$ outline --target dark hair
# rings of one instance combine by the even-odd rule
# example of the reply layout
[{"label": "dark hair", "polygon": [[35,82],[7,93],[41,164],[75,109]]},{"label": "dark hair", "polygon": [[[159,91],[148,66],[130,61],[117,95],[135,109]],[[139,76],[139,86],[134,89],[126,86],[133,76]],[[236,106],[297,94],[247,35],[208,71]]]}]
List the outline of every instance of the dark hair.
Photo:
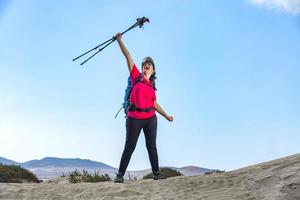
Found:
[{"label": "dark hair", "polygon": [[154,72],[150,77],[150,81],[151,81],[153,86],[155,90],[157,90],[155,84],[155,80],[157,77],[156,76],[156,72]]}]

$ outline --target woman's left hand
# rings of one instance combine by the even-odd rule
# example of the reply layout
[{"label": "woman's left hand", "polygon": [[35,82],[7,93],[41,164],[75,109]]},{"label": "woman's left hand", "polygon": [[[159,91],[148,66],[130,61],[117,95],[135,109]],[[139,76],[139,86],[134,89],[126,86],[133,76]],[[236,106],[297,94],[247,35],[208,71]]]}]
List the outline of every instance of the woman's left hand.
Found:
[{"label": "woman's left hand", "polygon": [[166,118],[168,121],[172,122],[173,121],[173,117],[168,115]]}]

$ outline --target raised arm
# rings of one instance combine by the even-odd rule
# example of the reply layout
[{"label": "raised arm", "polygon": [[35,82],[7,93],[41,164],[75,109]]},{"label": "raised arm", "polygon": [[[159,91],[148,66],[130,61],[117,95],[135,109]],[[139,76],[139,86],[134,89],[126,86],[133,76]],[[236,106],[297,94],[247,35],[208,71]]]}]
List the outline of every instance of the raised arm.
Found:
[{"label": "raised arm", "polygon": [[122,52],[126,59],[129,72],[130,73],[132,71],[134,63],[129,52],[122,41],[122,37],[121,33],[117,33],[115,36],[116,39]]}]

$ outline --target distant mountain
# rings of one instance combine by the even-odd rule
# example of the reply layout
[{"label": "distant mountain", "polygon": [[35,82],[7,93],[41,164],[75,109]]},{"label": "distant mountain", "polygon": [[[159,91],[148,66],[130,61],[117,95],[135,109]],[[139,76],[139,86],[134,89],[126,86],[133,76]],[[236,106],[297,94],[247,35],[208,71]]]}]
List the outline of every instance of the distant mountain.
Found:
[{"label": "distant mountain", "polygon": [[70,158],[62,158],[50,157],[46,157],[40,160],[32,160],[21,164],[22,167],[27,168],[70,168],[68,167],[75,168],[93,168],[110,169],[114,169],[114,168],[106,164],[99,162],[93,161],[88,159]]},{"label": "distant mountain", "polygon": [[216,170],[209,169],[207,168],[203,168],[195,166],[186,166],[184,167],[178,168],[178,169],[182,174],[190,176],[196,175],[203,174],[207,172],[211,172]]},{"label": "distant mountain", "polygon": [[114,176],[114,173],[117,169],[106,164],[101,162],[98,162],[87,159],[73,158],[64,158],[48,157],[38,160],[39,159],[32,160],[22,163],[20,163],[0,157],[0,161],[4,164],[9,164],[7,165],[14,164],[19,165],[24,168],[29,170],[36,174],[38,178],[44,180],[53,178],[59,176],[63,174],[67,174],[72,171],[77,170],[81,171],[84,169],[90,172],[100,171],[100,173],[107,173]]},{"label": "distant mountain", "polygon": [[[179,168],[170,166],[159,166],[162,167],[166,167],[171,168],[177,171],[178,171],[184,175],[187,176],[202,175],[206,173],[207,172],[212,172],[216,171],[215,169],[201,168],[202,167],[192,166],[187,166]],[[152,172],[151,168],[149,169],[133,171],[126,171],[125,176],[126,177],[133,177],[135,176],[139,179],[146,175],[147,174]]]},{"label": "distant mountain", "polygon": [[[50,179],[61,176],[63,174],[67,174],[72,171],[77,170],[81,171],[84,169],[92,173],[98,170],[102,174],[107,174],[113,178],[118,169],[101,162],[98,162],[87,159],[73,158],[66,158],[46,157],[42,159],[38,160],[38,159],[28,161],[23,163],[19,163],[2,157],[0,157],[0,163],[21,165],[22,167],[27,169],[34,173],[41,180],[45,180]],[[207,172],[215,171],[214,169],[210,169],[193,166],[187,166],[179,168],[167,166],[159,166],[162,167],[169,167],[178,171],[186,176],[201,175]],[[150,169],[144,169],[146,170],[126,171],[124,178],[132,177],[136,177],[139,179],[147,174],[153,171]]]},{"label": "distant mountain", "polygon": [[3,157],[0,157],[0,163],[8,165],[13,165],[11,164],[18,165],[21,163],[18,163],[12,160],[7,159]]}]

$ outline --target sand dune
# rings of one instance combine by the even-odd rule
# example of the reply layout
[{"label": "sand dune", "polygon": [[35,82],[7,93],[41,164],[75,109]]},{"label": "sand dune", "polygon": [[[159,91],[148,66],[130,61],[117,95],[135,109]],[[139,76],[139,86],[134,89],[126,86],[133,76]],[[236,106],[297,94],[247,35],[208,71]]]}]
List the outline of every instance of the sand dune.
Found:
[{"label": "sand dune", "polygon": [[29,183],[17,184],[0,184],[0,199],[65,199],[95,199],[110,200],[129,199],[133,200],[144,199],[177,199],[226,200],[236,200],[234,199],[249,200],[261,199],[270,200],[300,200],[300,154],[296,154],[291,156],[247,167],[224,173],[207,175],[175,177],[158,181],[148,180],[128,181],[124,184],[115,184],[111,182],[97,183],[84,183],[74,184],[68,183],[66,179],[60,178],[51,183],[45,182],[38,184]]}]

